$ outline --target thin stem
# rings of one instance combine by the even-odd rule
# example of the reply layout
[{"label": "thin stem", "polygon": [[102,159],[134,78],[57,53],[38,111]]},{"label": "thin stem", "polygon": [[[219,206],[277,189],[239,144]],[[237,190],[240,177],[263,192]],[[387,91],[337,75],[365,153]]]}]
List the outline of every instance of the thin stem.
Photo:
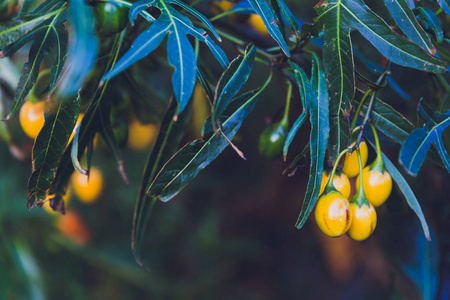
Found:
[{"label": "thin stem", "polygon": [[363,96],[356,110],[355,114],[351,123],[351,128],[355,128],[358,116],[362,106],[368,96],[372,91],[372,89],[369,89]]},{"label": "thin stem", "polygon": [[346,148],[340,153],[333,167],[332,171],[330,175],[330,178],[327,184],[326,189],[327,190],[331,189],[335,189],[333,183],[332,184],[334,176],[337,169],[337,167],[340,161],[345,154],[352,151],[352,149],[350,148]]},{"label": "thin stem", "polygon": [[292,83],[288,80],[286,80],[287,86],[287,92],[285,109],[283,117],[280,123],[280,125],[284,127],[288,127],[289,123],[289,113],[290,105],[292,94]]}]

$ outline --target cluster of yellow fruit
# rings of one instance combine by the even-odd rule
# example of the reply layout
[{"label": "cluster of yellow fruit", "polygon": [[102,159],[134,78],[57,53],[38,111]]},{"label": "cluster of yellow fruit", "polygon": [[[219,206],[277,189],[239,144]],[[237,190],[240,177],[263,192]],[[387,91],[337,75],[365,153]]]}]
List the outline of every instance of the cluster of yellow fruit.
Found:
[{"label": "cluster of yellow fruit", "polygon": [[[347,233],[352,239],[360,241],[368,238],[373,232],[376,226],[377,220],[377,215],[374,208],[383,204],[388,198],[392,189],[392,179],[389,173],[385,168],[379,148],[378,138],[377,141],[377,159],[370,165],[365,167],[368,156],[368,149],[365,141],[360,142],[359,149],[351,154],[347,152],[345,156],[344,166],[341,172],[336,172],[330,181],[330,174],[326,171],[323,172],[320,193],[315,210],[315,220],[322,232],[331,237],[337,237]],[[351,189],[350,178],[356,177],[356,194],[350,200]],[[358,159],[357,151],[361,154]],[[363,189],[360,188],[361,182]]]},{"label": "cluster of yellow fruit", "polygon": [[[128,126],[127,133],[125,136],[128,147],[135,151],[144,151],[150,149],[156,139],[158,131],[158,126],[154,124],[143,124],[136,119],[133,119]],[[19,119],[21,126],[26,135],[35,140],[44,125],[44,113],[45,101],[38,101],[34,103],[30,101],[26,101],[22,106],[20,110]],[[80,114],[75,125],[78,126],[85,114],[81,113]],[[69,142],[73,139],[75,132],[75,128],[70,137]],[[94,146],[96,143],[96,139],[94,139]]]}]

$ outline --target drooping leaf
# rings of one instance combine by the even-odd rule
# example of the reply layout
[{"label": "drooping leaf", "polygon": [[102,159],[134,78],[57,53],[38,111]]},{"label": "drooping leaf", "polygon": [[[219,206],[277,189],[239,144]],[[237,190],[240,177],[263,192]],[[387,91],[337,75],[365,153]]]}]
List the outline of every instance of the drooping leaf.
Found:
[{"label": "drooping leaf", "polygon": [[[349,126],[347,118],[350,112],[350,103],[353,98],[355,88],[354,67],[352,48],[350,37],[350,29],[348,25],[344,20],[346,19],[345,10],[338,7],[328,12],[325,18],[319,18],[319,22],[315,22],[324,27],[324,36],[323,59],[324,66],[327,79],[329,85],[328,90],[330,98],[330,132],[328,146],[328,150],[333,164],[341,151],[348,146]],[[321,16],[324,12],[324,9],[328,9],[328,6],[318,6],[317,11]]]},{"label": "drooping leaf", "polygon": [[391,175],[393,180],[403,195],[404,195],[405,199],[410,207],[417,215],[421,223],[422,228],[426,238],[429,240],[431,239],[429,229],[425,217],[423,213],[420,205],[412,190],[405,179],[392,162],[382,153],[383,160],[387,170]]},{"label": "drooping leaf", "polygon": [[71,34],[69,42],[69,51],[67,60],[68,70],[62,80],[58,92],[63,98],[77,93],[84,83],[84,81],[94,65],[98,49],[98,40],[95,35],[94,30],[95,22],[89,22],[85,20],[93,20],[93,8],[84,1],[72,1],[70,3],[69,10],[71,22],[70,23],[70,30]]},{"label": "drooping leaf", "polygon": [[273,38],[279,45],[285,54],[286,56],[290,57],[290,52],[281,32],[277,24],[275,15],[272,9],[268,3],[264,0],[248,0],[254,12],[258,14],[262,18],[263,22],[267,29],[269,33]]},{"label": "drooping leaf", "polygon": [[434,54],[436,51],[433,46],[429,37],[417,21],[413,12],[405,0],[384,0],[385,4],[391,15],[394,19],[396,23],[405,34],[415,43],[420,46],[428,52]]},{"label": "drooping leaf", "polygon": [[418,7],[414,10],[415,14],[416,14],[420,16],[428,25],[433,31],[436,37],[437,42],[440,44],[443,42],[444,35],[443,34],[443,30],[439,20],[436,15],[430,8],[426,7]]},{"label": "drooping leaf", "polygon": [[45,200],[49,187],[55,176],[56,169],[59,159],[65,150],[76,121],[79,112],[80,102],[80,98],[74,97],[60,103],[55,112],[46,110],[45,117],[45,122],[43,127],[36,139],[33,149],[32,173],[29,179],[27,190],[27,204],[28,208],[32,208],[34,204]]},{"label": "drooping leaf", "polygon": [[132,21],[136,18],[138,13],[150,6],[156,7],[161,11],[161,15],[155,20],[148,30],[142,32],[134,42],[130,49],[119,61],[112,70],[107,73],[102,80],[106,81],[124,70],[137,61],[150,54],[153,50],[157,48],[167,34],[168,36],[167,50],[169,63],[175,68],[172,78],[172,83],[178,105],[179,113],[183,110],[190,98],[194,88],[197,69],[195,53],[187,37],[188,34],[205,43],[223,67],[228,66],[228,60],[225,54],[221,48],[217,46],[204,30],[194,27],[191,21],[169,5],[164,0],[145,0],[134,3],[130,10],[130,20]]},{"label": "drooping leaf", "polygon": [[434,143],[441,158],[444,164],[450,173],[450,157],[443,142],[442,135],[443,131],[450,125],[450,111],[445,116],[447,118],[438,123],[434,122],[432,119],[428,120],[424,127],[416,129],[411,133],[405,141],[401,150],[399,160],[409,174],[416,176],[422,165],[431,145]]},{"label": "drooping leaf", "polygon": [[[325,22],[328,17],[339,11],[341,16],[340,21],[350,27],[357,29],[368,41],[374,45],[377,50],[387,58],[393,62],[400,65],[417,69],[437,73],[441,73],[446,71],[446,63],[434,57],[417,45],[410,41],[394,33],[390,28],[387,23],[366,6],[362,0],[332,0],[322,2],[317,9],[321,13],[315,22]],[[338,56],[338,50],[334,51]]]},{"label": "drooping leaf", "polygon": [[310,141],[310,153],[311,157],[310,174],[306,193],[300,214],[296,224],[299,229],[303,226],[310,214],[318,198],[320,189],[323,169],[323,163],[325,159],[325,155],[329,134],[329,99],[327,89],[327,84],[324,71],[320,59],[313,53],[312,73],[311,78],[311,92],[310,115],[311,128]]},{"label": "drooping leaf", "polygon": [[147,194],[150,197],[157,197],[164,202],[168,201],[181,191],[182,188],[195,178],[197,174],[221,153],[229,144],[228,140],[232,140],[246,116],[250,113],[260,96],[271,79],[271,74],[268,79],[260,89],[246,93],[232,101],[222,115],[221,120],[223,134],[227,137],[227,139],[221,134],[215,133],[211,125],[211,119],[206,120],[203,131],[203,140],[196,140],[189,143],[181,149],[166,163],[148,189]]},{"label": "drooping leaf", "polygon": [[309,106],[311,101],[311,88],[309,80],[305,72],[294,62],[290,61],[290,65],[294,72],[294,74],[299,90],[302,102],[303,110],[300,115],[294,123],[288,134],[285,142],[283,148],[283,154],[285,161],[289,147],[297,132],[302,125],[306,119],[309,110]]},{"label": "drooping leaf", "polygon": [[[12,107],[6,119],[11,118],[17,111],[32,88],[36,81],[39,73],[41,64],[46,56],[51,55],[53,61],[63,64],[64,60],[67,40],[67,32],[65,28],[65,23],[67,20],[64,13],[61,11],[50,19],[38,25],[25,35],[13,43],[4,48],[2,52],[5,56],[9,56],[30,41],[32,42],[29,53],[29,59],[25,64],[15,94]],[[62,66],[52,68],[51,73],[52,78],[58,77],[62,69]]]},{"label": "drooping leaf", "polygon": [[171,157],[176,151],[189,121],[190,113],[189,109],[184,110],[178,117],[176,122],[173,120],[177,110],[177,105],[176,101],[172,100],[162,121],[156,142],[147,160],[142,177],[137,200],[134,212],[132,230],[132,250],[136,261],[139,265],[144,266],[141,256],[141,247],[145,232],[152,209],[158,197],[147,197],[146,192],[157,173]]},{"label": "drooping leaf", "polygon": [[239,56],[232,61],[221,77],[218,82],[214,99],[212,122],[215,123],[219,118],[232,99],[247,81],[252,70],[256,53],[256,49],[252,43],[247,49],[244,56]]},{"label": "drooping leaf", "polygon": [[283,1],[284,0],[271,0],[272,5],[275,9],[279,11],[281,15],[280,22],[286,22],[297,38],[298,40],[299,38],[299,26],[297,22],[297,20],[293,14],[287,6]]}]

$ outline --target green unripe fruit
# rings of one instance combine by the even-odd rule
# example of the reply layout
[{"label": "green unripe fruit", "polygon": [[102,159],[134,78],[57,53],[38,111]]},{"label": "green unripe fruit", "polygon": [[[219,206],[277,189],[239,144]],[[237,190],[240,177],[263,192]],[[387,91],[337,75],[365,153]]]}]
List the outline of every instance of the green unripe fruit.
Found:
[{"label": "green unripe fruit", "polygon": [[288,132],[287,126],[280,123],[275,123],[264,130],[261,134],[259,138],[259,151],[263,158],[270,160],[276,159],[282,155],[284,145]]},{"label": "green unripe fruit", "polygon": [[106,36],[118,33],[125,29],[128,23],[128,18],[129,8],[122,4],[118,3],[113,3],[99,2],[94,8],[94,16],[96,21],[97,27],[97,32],[102,36]]}]

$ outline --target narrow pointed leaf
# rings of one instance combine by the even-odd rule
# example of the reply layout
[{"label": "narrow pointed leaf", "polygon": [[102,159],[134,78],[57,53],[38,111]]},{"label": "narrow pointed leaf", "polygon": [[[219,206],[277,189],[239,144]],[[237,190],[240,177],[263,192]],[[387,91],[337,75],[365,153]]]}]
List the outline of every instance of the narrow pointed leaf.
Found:
[{"label": "narrow pointed leaf", "polygon": [[212,24],[211,23],[204,15],[200,13],[189,5],[188,5],[183,2],[179,0],[170,0],[167,2],[175,4],[186,10],[186,11],[190,13],[198,19],[211,31],[218,41],[222,41],[221,37],[219,35]]},{"label": "narrow pointed leaf", "polygon": [[442,133],[450,124],[450,117],[447,113],[447,119],[439,123],[435,123],[431,120],[422,128],[416,129],[410,134],[403,144],[400,154],[399,160],[409,174],[416,176],[422,165],[428,151],[432,143],[436,144],[437,150],[446,167],[450,172],[450,157],[444,145],[442,138]]},{"label": "narrow pointed leaf", "polygon": [[438,2],[439,4],[446,14],[450,16],[450,2],[447,0],[438,0]]},{"label": "narrow pointed leaf", "polygon": [[176,10],[163,0],[145,0],[134,3],[130,10],[130,20],[134,20],[138,13],[150,6],[155,6],[160,10],[161,14],[153,23],[148,30],[142,33],[135,41],[130,49],[119,61],[115,67],[104,76],[103,81],[111,78],[127,68],[132,64],[150,54],[162,41],[165,35],[168,35],[167,49],[168,61],[175,68],[172,78],[172,82],[173,88],[178,105],[179,112],[183,111],[191,96],[194,88],[197,69],[197,63],[194,51],[187,37],[188,34],[205,43],[209,48],[221,65],[225,67],[228,63],[228,59],[222,49],[216,45],[204,30],[194,27],[191,21]]},{"label": "narrow pointed leaf", "polygon": [[278,27],[275,16],[269,4],[264,0],[248,0],[254,12],[256,12],[262,18],[263,22],[267,29],[269,33],[273,38],[279,45],[285,54],[289,57],[290,53],[287,45],[279,28]]},{"label": "narrow pointed leaf", "polygon": [[408,40],[394,33],[386,23],[360,0],[341,0],[342,5],[337,5],[344,9],[348,26],[356,28],[366,39],[376,47],[379,52],[395,63],[404,66],[426,71],[437,73],[442,73],[446,71],[447,64],[431,55],[420,47]]},{"label": "narrow pointed leaf", "polygon": [[[349,126],[347,118],[350,112],[350,103],[353,98],[355,90],[354,66],[352,48],[350,37],[350,28],[345,22],[345,10],[338,6],[327,14],[326,18],[319,19],[324,23],[324,37],[323,60],[325,71],[329,85],[328,90],[330,98],[330,137],[328,149],[333,164],[341,151],[348,146]],[[317,10],[320,15],[326,7],[318,6]]]},{"label": "narrow pointed leaf", "polygon": [[424,215],[422,211],[421,207],[411,188],[405,179],[402,175],[388,158],[382,153],[384,163],[388,172],[390,173],[394,181],[405,198],[407,202],[411,209],[415,212],[419,219],[421,223],[423,231],[427,240],[431,240],[429,229]]},{"label": "narrow pointed leaf", "polygon": [[132,228],[132,249],[136,262],[143,267],[145,266],[141,257],[141,247],[145,232],[152,209],[158,197],[147,197],[146,192],[151,183],[154,179],[158,172],[176,151],[189,121],[190,113],[188,108],[180,114],[175,123],[174,119],[177,109],[177,105],[176,101],[172,100],[166,113],[162,121],[156,142],[147,160],[143,173],[137,201],[135,207]]},{"label": "narrow pointed leaf", "polygon": [[391,15],[394,19],[396,23],[409,39],[424,49],[431,54],[435,54],[436,51],[433,46],[429,37],[417,21],[413,12],[405,0],[384,0],[385,4]]},{"label": "narrow pointed leaf", "polygon": [[[282,16],[289,26],[294,33],[297,37],[298,39],[299,27],[297,21],[297,20],[293,14],[287,6],[283,1],[284,0],[275,0],[277,6]],[[282,21],[284,20],[279,20]]]},{"label": "narrow pointed leaf", "polygon": [[294,74],[299,90],[302,102],[303,107],[303,111],[294,123],[288,134],[285,142],[283,148],[283,154],[285,160],[286,158],[289,147],[297,132],[302,125],[306,119],[309,110],[309,106],[311,101],[311,88],[309,80],[306,74],[297,64],[290,61],[290,64],[294,72]]},{"label": "narrow pointed leaf", "polygon": [[97,56],[98,46],[98,40],[95,35],[94,30],[95,22],[87,22],[86,20],[93,20],[93,14],[92,7],[88,5],[85,1],[72,1],[69,7],[69,9],[71,20],[71,37],[69,43],[69,51],[67,61],[69,68],[62,80],[58,92],[63,98],[77,93],[82,87],[87,76],[91,70],[95,62]]},{"label": "narrow pointed leaf", "polygon": [[329,101],[327,89],[327,84],[323,68],[319,58],[313,53],[313,59],[311,81],[311,92],[310,115],[311,128],[310,141],[310,153],[311,157],[310,174],[306,193],[300,214],[296,224],[299,229],[304,225],[318,199],[320,189],[326,149],[328,143],[329,131]]},{"label": "narrow pointed leaf", "polygon": [[33,156],[32,173],[29,179],[27,190],[27,204],[28,208],[32,208],[35,203],[45,200],[49,188],[51,183],[54,179],[58,162],[65,149],[75,124],[78,115],[80,103],[79,98],[73,98],[59,104],[59,106],[54,113],[46,112],[45,117],[45,124],[37,137],[33,149]]},{"label": "narrow pointed leaf", "polygon": [[248,79],[252,70],[256,52],[255,48],[252,44],[246,51],[244,56],[239,56],[234,60],[230,64],[221,77],[217,85],[214,104],[212,121],[215,122],[223,112],[233,98],[239,91]]},{"label": "narrow pointed leaf", "polygon": [[425,21],[426,21],[429,26],[433,31],[436,37],[437,41],[440,45],[443,41],[444,36],[442,27],[439,20],[436,15],[430,8],[426,7],[418,7],[413,11],[417,14]]},{"label": "narrow pointed leaf", "polygon": [[[222,130],[228,139],[225,139],[222,134],[217,134],[212,130],[202,130],[206,133],[203,140],[196,140],[186,145],[175,154],[164,166],[148,189],[147,194],[150,197],[157,197],[164,202],[168,201],[181,191],[182,188],[195,178],[197,174],[213,160],[229,145],[228,140],[232,140],[245,118],[252,110],[262,92],[271,80],[271,75],[261,89],[247,93],[239,97],[229,104],[229,107],[224,111],[223,118],[221,118]],[[205,127],[211,127],[211,121],[209,118],[205,123]]]}]

